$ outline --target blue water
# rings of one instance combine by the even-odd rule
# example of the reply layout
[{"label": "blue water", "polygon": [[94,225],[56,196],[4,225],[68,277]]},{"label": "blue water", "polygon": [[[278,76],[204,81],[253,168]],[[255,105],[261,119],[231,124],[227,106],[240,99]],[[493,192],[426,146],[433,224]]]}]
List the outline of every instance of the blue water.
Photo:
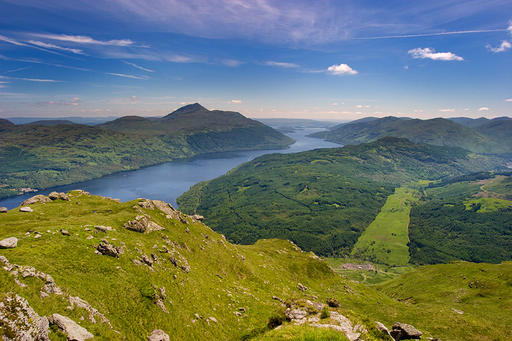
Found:
[{"label": "blue water", "polygon": [[212,179],[224,174],[229,170],[243,163],[265,154],[274,153],[290,153],[322,148],[340,147],[339,145],[319,139],[306,137],[306,135],[325,129],[313,128],[306,128],[287,134],[297,141],[286,150],[264,150],[221,153],[187,160],[170,162],[137,170],[113,174],[89,181],[51,188],[35,193],[27,194],[0,200],[0,205],[11,209],[20,205],[22,201],[36,194],[47,194],[52,191],[65,192],[75,189],[82,189],[96,195],[117,198],[124,202],[141,197],[162,200],[176,205],[176,198],[198,182]]}]

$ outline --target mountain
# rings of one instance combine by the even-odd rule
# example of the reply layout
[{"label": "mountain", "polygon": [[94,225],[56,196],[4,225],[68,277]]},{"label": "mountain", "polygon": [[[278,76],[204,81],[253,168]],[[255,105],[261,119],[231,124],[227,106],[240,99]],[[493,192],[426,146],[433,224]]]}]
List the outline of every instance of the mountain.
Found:
[{"label": "mountain", "polygon": [[373,121],[378,119],[378,117],[365,117],[363,118],[351,121],[341,123],[337,125],[330,127],[329,130],[334,130],[339,128],[348,124],[352,124],[368,122]]},{"label": "mountain", "polygon": [[55,119],[57,120],[40,120],[28,123],[29,124],[33,125],[50,126],[54,126],[64,124],[74,124],[74,122],[67,120]]},{"label": "mountain", "polygon": [[7,119],[1,119],[0,117],[0,131],[6,129],[10,128],[11,127],[15,125]]},{"label": "mountain", "polygon": [[[0,197],[19,194],[19,188],[27,187],[40,189],[87,180],[116,172],[137,169],[142,167],[175,160],[188,158],[202,154],[227,151],[286,148],[294,140],[269,127],[233,112],[210,111],[196,104],[179,109],[165,118],[153,119],[134,116],[123,117],[107,123],[96,126],[89,126],[76,124],[56,125],[35,124],[17,125],[10,125],[0,135]],[[201,120],[201,115],[208,115],[208,119]]]},{"label": "mountain", "polygon": [[329,131],[316,133],[311,136],[342,144],[355,144],[369,142],[386,136],[390,136],[406,138],[417,143],[425,143],[434,145],[460,147],[472,151],[480,153],[506,153],[511,151],[510,147],[502,143],[491,136],[471,128],[456,123],[448,119],[438,118],[426,120],[391,117],[393,116],[362,122],[350,123]]},{"label": "mountain", "polygon": [[[224,234],[232,241],[246,244],[262,238],[277,238],[290,239],[305,250],[311,250],[321,255],[348,255],[361,235],[377,216],[397,186],[417,186],[418,180],[432,180],[479,171],[505,168],[503,159],[475,154],[459,148],[415,144],[405,139],[388,137],[366,144],[283,155],[265,155],[242,165],[219,178],[197,184],[177,199],[180,209],[190,214],[197,213],[204,215],[206,222],[216,230]],[[397,227],[405,229],[405,246],[407,252],[407,213],[405,225]]]},{"label": "mountain", "polygon": [[474,128],[479,126],[490,121],[489,119],[482,117],[474,119],[473,118],[463,117],[458,117],[454,118],[450,118],[448,119],[454,122],[470,128]]},{"label": "mountain", "polygon": [[512,152],[512,118],[506,117],[502,117],[500,118],[496,118],[489,121],[474,128],[481,134],[487,136],[495,141],[507,149],[509,153]]},{"label": "mountain", "polygon": [[262,240],[252,245],[233,245],[200,221],[201,217],[186,216],[162,201],[138,199],[124,203],[78,191],[36,197],[23,205],[31,210],[14,209],[1,214],[0,244],[5,248],[0,248],[0,334],[11,339],[82,339],[141,339],[160,340],[167,335],[172,340],[268,340],[298,338],[316,340],[389,340],[389,336],[377,328],[377,321],[389,327],[396,322],[411,324],[423,333],[423,337],[450,340],[508,339],[512,320],[507,308],[510,304],[509,290],[512,271],[511,262],[499,265],[460,263],[420,267],[377,286],[367,286],[339,275],[314,254],[302,251],[294,244],[281,240]]}]

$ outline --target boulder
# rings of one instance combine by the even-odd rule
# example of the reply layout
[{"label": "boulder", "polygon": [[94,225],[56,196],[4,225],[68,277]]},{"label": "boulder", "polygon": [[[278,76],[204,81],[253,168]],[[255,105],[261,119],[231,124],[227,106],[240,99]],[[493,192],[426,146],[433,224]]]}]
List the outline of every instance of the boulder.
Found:
[{"label": "boulder", "polygon": [[306,310],[301,309],[297,308],[293,309],[289,308],[285,310],[285,316],[290,320],[296,322],[305,322],[305,318],[306,318],[308,314]]},{"label": "boulder", "polygon": [[99,226],[95,226],[95,229],[102,232],[105,232],[113,230],[114,229],[110,226],[106,226],[98,225]]},{"label": "boulder", "polygon": [[36,195],[32,197],[24,201],[23,201],[21,205],[24,206],[33,204],[38,203],[42,203],[51,202],[52,200],[48,197],[44,195]]},{"label": "boulder", "polygon": [[397,340],[416,339],[420,339],[422,333],[413,326],[408,324],[396,322],[392,327],[392,331],[391,329],[390,334],[392,336],[394,340],[399,341]]},{"label": "boulder", "polygon": [[70,235],[69,231],[65,230],[66,229],[61,229],[60,231],[62,235],[69,236],[70,236]]},{"label": "boulder", "polygon": [[339,301],[335,298],[328,298],[326,301],[327,305],[330,307],[336,308],[340,306],[340,305]]},{"label": "boulder", "polygon": [[0,207],[0,213],[7,213],[8,211],[9,210],[5,207]]},{"label": "boulder", "polygon": [[204,220],[204,216],[198,215],[199,214],[195,214],[191,217],[194,219],[198,221],[202,221]]},{"label": "boulder", "polygon": [[120,247],[116,247],[111,244],[107,241],[105,240],[101,240],[99,245],[96,248],[97,251],[103,255],[110,256],[115,258],[119,258],[119,256],[122,252],[122,250]]},{"label": "boulder", "polygon": [[10,237],[0,241],[0,249],[16,248],[17,246],[18,239],[14,237]]},{"label": "boulder", "polygon": [[389,336],[389,338],[393,339],[393,338],[390,333],[388,329],[383,323],[376,321],[376,325],[377,329],[378,329]]},{"label": "boulder", "polygon": [[[1,330],[5,333],[3,340],[27,340],[50,341],[48,334],[49,330],[49,323],[47,318],[39,316],[28,303],[27,300],[13,293],[8,293],[2,301],[0,301],[0,326],[2,326]],[[7,331],[10,335],[6,338]]]},{"label": "boulder", "polygon": [[67,317],[59,314],[52,314],[49,319],[50,324],[54,324],[63,330],[64,334],[66,334],[68,340],[79,341],[90,339],[95,336],[74,321]]},{"label": "boulder", "polygon": [[158,329],[157,330],[153,330],[151,334],[148,337],[148,341],[168,341],[170,340],[169,336],[162,330]]},{"label": "boulder", "polygon": [[297,287],[300,291],[307,291],[308,289],[307,287],[300,283],[299,284],[298,282]]},{"label": "boulder", "polygon": [[29,207],[20,207],[19,211],[22,212],[33,212],[33,209]]},{"label": "boulder", "polygon": [[48,197],[51,200],[63,200],[68,201],[70,200],[67,194],[65,193],[59,193],[54,191],[49,194]]},{"label": "boulder", "polygon": [[124,227],[130,230],[142,233],[148,233],[154,231],[164,230],[164,228],[151,220],[149,216],[145,215],[137,215],[134,220],[128,221],[128,222],[124,224]]}]

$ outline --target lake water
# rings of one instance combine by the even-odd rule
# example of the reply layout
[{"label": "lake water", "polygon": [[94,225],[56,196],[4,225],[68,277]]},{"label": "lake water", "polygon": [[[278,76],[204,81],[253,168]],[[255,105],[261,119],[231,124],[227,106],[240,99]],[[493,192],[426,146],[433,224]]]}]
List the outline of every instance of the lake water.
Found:
[{"label": "lake water", "polygon": [[124,202],[141,197],[166,201],[176,206],[176,198],[198,182],[212,179],[224,174],[229,170],[243,163],[265,154],[274,153],[292,153],[321,148],[339,147],[339,145],[319,139],[311,138],[305,136],[311,133],[324,130],[319,128],[305,128],[286,134],[297,141],[290,148],[283,150],[264,150],[221,153],[185,160],[166,163],[137,170],[113,174],[89,181],[51,188],[34,193],[27,194],[0,200],[0,205],[11,209],[20,205],[22,201],[36,194],[47,194],[52,191],[65,192],[75,189],[82,189],[96,195],[117,198]]}]

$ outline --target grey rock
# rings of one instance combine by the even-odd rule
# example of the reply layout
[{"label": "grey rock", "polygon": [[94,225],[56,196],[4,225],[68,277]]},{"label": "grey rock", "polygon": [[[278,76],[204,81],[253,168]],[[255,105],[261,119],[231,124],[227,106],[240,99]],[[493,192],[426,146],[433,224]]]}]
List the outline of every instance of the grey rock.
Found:
[{"label": "grey rock", "polygon": [[327,305],[330,307],[336,308],[340,306],[340,305],[339,301],[335,298],[328,298],[326,301]]},{"label": "grey rock", "polygon": [[307,287],[300,283],[299,284],[298,282],[297,287],[300,291],[307,291],[308,289]]},{"label": "grey rock", "polygon": [[394,339],[391,335],[388,329],[383,323],[376,321],[376,325],[377,329],[378,329],[383,332],[387,334],[391,339]]},{"label": "grey rock", "polygon": [[196,214],[192,216],[192,218],[199,221],[203,221],[204,220],[204,216],[203,216]]},{"label": "grey rock", "polygon": [[95,229],[102,232],[112,231],[114,229],[110,226],[106,226],[98,225],[99,226],[95,226]]},{"label": "grey rock", "polygon": [[65,230],[66,229],[61,229],[60,231],[62,235],[69,236],[70,236],[70,235],[69,231]]},{"label": "grey rock", "polygon": [[148,233],[154,231],[164,230],[165,229],[161,226],[152,221],[149,216],[145,215],[137,215],[134,220],[128,221],[128,222],[124,224],[124,227],[130,230],[142,233]]},{"label": "grey rock", "polygon": [[53,201],[48,197],[44,195],[36,195],[22,202],[21,206],[25,206],[37,203],[45,203]]},{"label": "grey rock", "polygon": [[48,196],[49,199],[52,200],[63,200],[68,201],[70,200],[67,194],[65,193],[51,192]]},{"label": "grey rock", "polygon": [[116,247],[111,244],[107,241],[105,240],[101,240],[99,245],[96,248],[97,251],[103,255],[110,256],[110,257],[119,258],[119,256],[122,252],[121,248],[120,247]]},{"label": "grey rock", "polygon": [[29,207],[20,207],[19,211],[22,212],[33,212],[33,209]]},{"label": "grey rock", "polygon": [[153,330],[151,334],[148,337],[148,341],[169,341],[170,339],[168,335],[162,330],[158,329],[154,330]]},{"label": "grey rock", "polygon": [[[39,316],[28,303],[27,300],[13,293],[8,293],[0,304],[0,325],[2,325],[2,331],[9,331],[12,336],[14,336],[14,340],[27,341],[37,340],[38,341],[49,341],[48,333],[49,331],[49,323],[47,318]],[[1,338],[4,340],[11,340],[5,338]]]},{"label": "grey rock", "polygon": [[0,207],[0,213],[7,213],[8,211],[9,210],[5,207]]},{"label": "grey rock", "polygon": [[68,340],[77,341],[81,341],[93,338],[95,336],[74,321],[67,317],[59,314],[52,314],[49,319],[50,324],[57,325],[67,336]]},{"label": "grey rock", "polygon": [[413,326],[408,324],[397,322],[392,326],[392,330],[390,331],[390,335],[392,336],[394,340],[399,341],[397,340],[416,339],[420,339],[422,333]]},{"label": "grey rock", "polygon": [[0,249],[16,248],[17,246],[18,239],[15,237],[10,237],[0,241]]}]

